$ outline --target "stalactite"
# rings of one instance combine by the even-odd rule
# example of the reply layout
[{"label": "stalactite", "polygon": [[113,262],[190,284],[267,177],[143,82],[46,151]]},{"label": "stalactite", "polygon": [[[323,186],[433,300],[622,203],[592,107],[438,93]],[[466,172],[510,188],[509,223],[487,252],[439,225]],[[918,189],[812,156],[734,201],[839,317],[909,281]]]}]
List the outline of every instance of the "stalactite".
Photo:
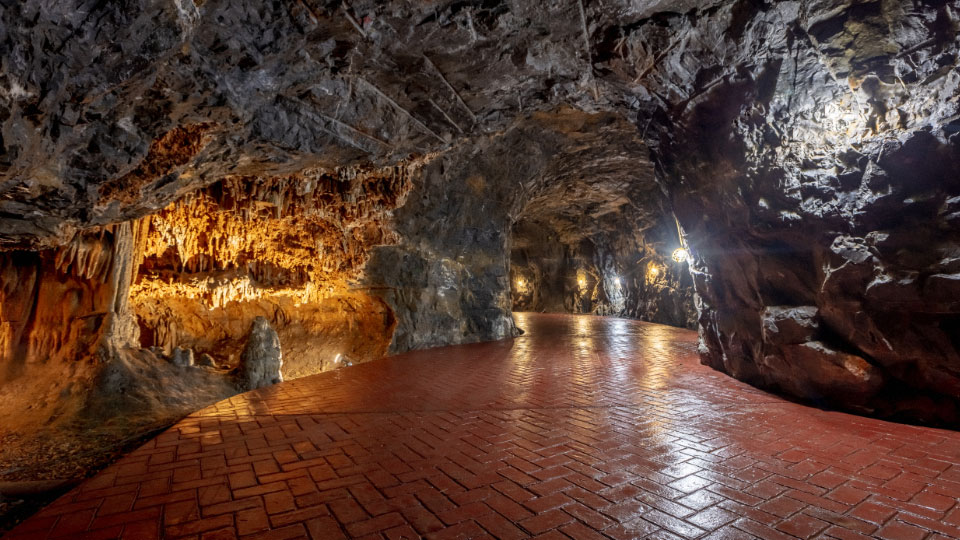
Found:
[{"label": "stalactite", "polygon": [[293,176],[272,178],[248,177],[231,177],[210,188],[188,196],[151,218],[144,252],[150,270],[164,270],[161,260],[171,249],[180,267],[166,270],[198,274],[230,268],[249,267],[254,276],[265,284],[292,283],[301,285],[308,280],[322,281],[341,280],[351,277],[364,264],[370,246],[364,236],[353,231],[371,226],[382,233],[374,236],[379,243],[395,242],[396,236],[384,224],[386,213],[401,204],[411,186],[411,172],[421,166],[423,159],[381,169],[342,166],[331,174],[318,170],[309,170]]},{"label": "stalactite", "polygon": [[300,376],[334,367],[328,361],[341,352],[357,360],[376,358],[386,352],[395,322],[383,301],[348,289],[347,281],[359,278],[373,246],[397,242],[398,237],[391,227],[391,212],[405,201],[417,171],[429,158],[422,158],[383,168],[351,166],[330,171],[308,170],[286,177],[228,177],[207,188],[188,195],[137,225],[143,228],[141,273],[131,289],[131,300],[141,328],[142,346],[157,346],[167,353],[180,346],[210,353],[229,366],[237,356],[251,317],[261,315],[270,318],[291,348],[288,367]]}]

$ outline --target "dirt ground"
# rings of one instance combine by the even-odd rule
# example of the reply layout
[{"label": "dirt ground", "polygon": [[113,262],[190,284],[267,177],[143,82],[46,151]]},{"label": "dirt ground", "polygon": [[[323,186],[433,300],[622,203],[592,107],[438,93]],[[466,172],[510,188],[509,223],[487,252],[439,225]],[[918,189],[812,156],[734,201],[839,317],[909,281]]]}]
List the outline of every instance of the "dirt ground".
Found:
[{"label": "dirt ground", "polygon": [[168,427],[177,420],[171,419],[165,423],[123,428],[98,428],[88,425],[74,425],[38,432],[27,437],[17,434],[0,435],[0,537],[19,523],[66,492],[80,481],[93,475]]}]

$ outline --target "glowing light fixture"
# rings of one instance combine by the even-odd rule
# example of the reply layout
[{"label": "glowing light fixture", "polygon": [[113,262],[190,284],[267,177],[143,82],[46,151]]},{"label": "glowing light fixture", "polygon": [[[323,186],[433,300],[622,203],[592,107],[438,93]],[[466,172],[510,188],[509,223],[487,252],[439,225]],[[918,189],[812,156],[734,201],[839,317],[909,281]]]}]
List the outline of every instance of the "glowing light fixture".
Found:
[{"label": "glowing light fixture", "polygon": [[620,287],[621,283],[620,279],[617,275],[613,278],[613,282],[616,287]]},{"label": "glowing light fixture", "polygon": [[690,253],[684,240],[683,231],[676,216],[674,215],[680,246],[672,252],[672,256],[673,260],[680,263],[689,261]]},{"label": "glowing light fixture", "polygon": [[518,289],[522,289],[525,287],[526,283],[523,278],[517,278],[516,281],[516,285]]},{"label": "glowing light fixture", "polygon": [[650,280],[655,280],[659,276],[660,272],[660,268],[654,264],[650,264],[647,271],[647,275]]},{"label": "glowing light fixture", "polygon": [[582,276],[578,276],[577,281],[578,286],[582,289],[586,287],[586,279]]}]

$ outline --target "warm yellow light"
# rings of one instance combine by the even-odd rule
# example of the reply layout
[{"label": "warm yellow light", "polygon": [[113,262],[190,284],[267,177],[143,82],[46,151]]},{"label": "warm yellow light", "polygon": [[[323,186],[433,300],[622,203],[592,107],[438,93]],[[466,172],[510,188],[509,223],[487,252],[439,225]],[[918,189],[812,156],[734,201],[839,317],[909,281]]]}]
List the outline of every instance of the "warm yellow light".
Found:
[{"label": "warm yellow light", "polygon": [[660,268],[655,265],[651,264],[648,268],[647,274],[648,274],[649,279],[653,280],[657,278],[658,277],[660,273]]},{"label": "warm yellow light", "polygon": [[687,261],[689,257],[689,251],[685,248],[682,247],[675,250],[672,255],[673,260],[677,262],[682,262]]},{"label": "warm yellow light", "polygon": [[526,283],[522,278],[518,278],[517,280],[516,278],[516,285],[518,289],[523,289]]},{"label": "warm yellow light", "polygon": [[585,288],[586,286],[586,281],[584,277],[578,277],[577,282],[579,287],[581,288]]}]

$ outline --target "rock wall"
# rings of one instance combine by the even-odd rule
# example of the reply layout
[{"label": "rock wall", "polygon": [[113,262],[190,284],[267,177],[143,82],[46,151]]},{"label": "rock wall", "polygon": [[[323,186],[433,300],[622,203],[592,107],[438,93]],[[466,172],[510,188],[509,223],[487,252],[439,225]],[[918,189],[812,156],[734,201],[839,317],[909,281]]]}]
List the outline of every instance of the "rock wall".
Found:
[{"label": "rock wall", "polygon": [[[566,244],[593,233],[616,238],[618,230],[647,226],[658,212],[651,208],[661,199],[646,152],[633,126],[614,113],[590,113],[563,107],[523,116],[505,130],[442,153],[427,164],[404,205],[393,214],[400,244],[376,248],[366,269],[366,286],[380,293],[396,315],[398,324],[390,350],[395,351],[507,337],[514,334],[510,278],[511,226],[523,219],[542,220]],[[621,216],[632,205],[642,210]],[[626,178],[626,170],[635,176],[632,181]]]},{"label": "rock wall", "polygon": [[[79,233],[65,247],[34,252],[9,252],[0,257],[0,386],[0,419],[5,435],[14,432],[33,434],[45,428],[56,429],[68,440],[73,434],[63,426],[72,425],[82,431],[93,430],[110,440],[123,439],[145,426],[150,427],[232,393],[224,378],[210,373],[182,371],[138,347],[138,327],[129,300],[129,288],[139,266],[145,232],[142,224],[128,222]],[[107,419],[126,425],[117,433],[108,433],[102,424]],[[9,444],[0,457],[8,459],[7,450],[17,445]]]},{"label": "rock wall", "polygon": [[649,90],[663,97],[664,122],[655,145],[662,177],[694,253],[693,270],[699,304],[703,362],[739,378],[822,404],[897,418],[956,424],[960,418],[960,358],[957,351],[958,269],[956,265],[960,239],[955,221],[960,159],[958,27],[957,2],[779,2],[768,4],[737,3],[664,21],[663,29],[645,28],[628,39],[665,52],[646,83]]},{"label": "rock wall", "polygon": [[4,426],[15,427],[45,422],[58,415],[74,412],[83,403],[60,398],[91,384],[97,375],[94,367],[103,355],[116,348],[132,344],[137,336],[125,291],[133,279],[137,267],[133,247],[138,233],[130,223],[106,227],[77,236],[64,247],[36,252],[13,251],[0,258],[0,383],[4,385],[0,406]]}]

